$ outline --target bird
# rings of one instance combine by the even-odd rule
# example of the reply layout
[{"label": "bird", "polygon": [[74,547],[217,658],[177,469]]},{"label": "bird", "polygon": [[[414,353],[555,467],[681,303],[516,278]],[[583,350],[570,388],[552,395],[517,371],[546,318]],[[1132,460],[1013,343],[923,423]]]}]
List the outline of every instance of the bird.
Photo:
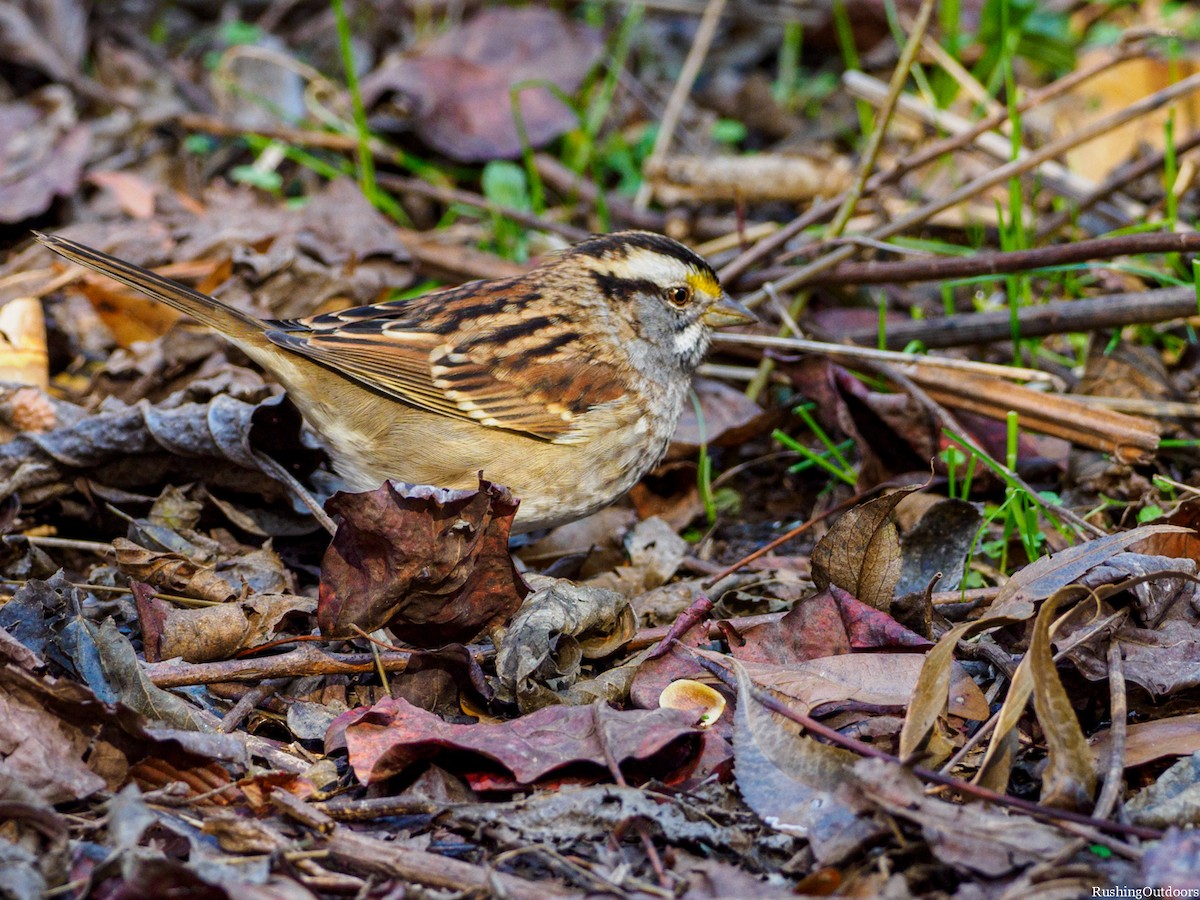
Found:
[{"label": "bird", "polygon": [[586,238],[519,276],[490,281],[475,281],[404,300],[393,300],[296,319],[265,320],[128,262],[64,237],[35,233],[36,239],[66,259],[99,272],[187,315],[220,334],[278,380],[320,440],[348,491],[372,491],[388,480],[447,488],[477,488],[481,477],[508,488],[520,501],[512,526],[513,534],[537,531],[585,517],[619,499],[664,457],[696,372],[716,329],[753,323],[756,316],[724,291],[715,272],[702,257],[673,239],[652,232],[624,231]]}]

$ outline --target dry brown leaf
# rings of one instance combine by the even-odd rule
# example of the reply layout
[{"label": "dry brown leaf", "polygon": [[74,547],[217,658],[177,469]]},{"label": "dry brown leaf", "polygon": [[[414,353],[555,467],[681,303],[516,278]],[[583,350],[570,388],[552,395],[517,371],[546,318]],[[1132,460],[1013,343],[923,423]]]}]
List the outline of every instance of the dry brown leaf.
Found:
[{"label": "dry brown leaf", "polygon": [[502,698],[518,700],[523,713],[554,703],[571,702],[565,692],[579,676],[581,660],[601,658],[615,652],[632,638],[637,629],[637,622],[627,597],[608,589],[587,585],[576,585],[566,580],[529,575],[526,580],[533,592],[527,596],[497,646],[496,666]]},{"label": "dry brown leaf", "polygon": [[[473,162],[516,157],[526,141],[538,148],[577,124],[576,116],[562,100],[542,84],[550,83],[568,95],[577,89],[601,52],[602,40],[598,32],[551,9],[498,7],[487,10],[363,79],[363,96],[369,106],[394,91],[415,108],[413,115],[419,136],[433,148],[459,161]],[[514,121],[519,113],[523,127],[523,136]],[[514,87],[520,95],[514,109]]]},{"label": "dry brown leaf", "polygon": [[[1166,717],[1157,720],[1129,725],[1126,730],[1124,768],[1133,768],[1169,756],[1185,756],[1200,752],[1200,713]],[[1107,728],[1092,735],[1089,741],[1094,759],[1101,761],[1106,760],[1112,731]]]},{"label": "dry brown leaf", "polygon": [[1042,778],[1043,782],[1041,802],[1047,805],[1079,810],[1089,806],[1093,800],[1096,784],[1095,767],[1075,711],[1058,674],[1051,646],[1050,631],[1059,607],[1087,593],[1080,589],[1063,588],[1045,601],[1035,621],[1030,647],[1028,652],[1035,710],[1047,744],[1048,760]]},{"label": "dry brown leaf", "polygon": [[818,860],[824,864],[837,864],[883,832],[881,824],[861,815],[833,792],[849,778],[856,758],[851,752],[820,742],[805,733],[801,726],[763,707],[752,697],[753,682],[741,663],[729,660],[738,682],[738,696],[734,719],[734,775],[743,800],[771,827],[809,839]]},{"label": "dry brown leaf", "polygon": [[1003,812],[980,804],[958,805],[928,795],[918,779],[902,767],[879,760],[863,759],[853,769],[855,791],[890,814],[908,820],[921,827],[930,850],[943,862],[994,878],[1033,864],[1057,858],[1071,838],[1052,826],[1024,817],[1018,820]]},{"label": "dry brown leaf", "polygon": [[[774,663],[739,660],[743,670],[757,686],[786,698],[794,708],[806,713],[817,707],[836,706],[846,701],[886,707],[906,707],[911,700],[924,660],[923,656],[912,653],[869,652],[844,654],[780,665]],[[948,699],[950,715],[980,721],[987,718],[989,711],[985,697],[966,671],[955,664]],[[727,669],[732,670],[731,658],[711,651],[695,650],[697,654]]]},{"label": "dry brown leaf", "polygon": [[[316,601],[311,598],[286,594],[257,594],[243,600],[197,609],[177,609],[160,600],[138,597],[139,614],[143,622],[143,640],[146,659],[152,662],[179,657],[190,663],[232,658],[238,651],[264,643],[270,639],[283,619],[294,613],[310,613],[315,611]],[[142,610],[147,603],[159,607],[154,614]],[[146,627],[148,620],[154,622],[155,628]]]},{"label": "dry brown leaf", "polygon": [[938,720],[944,713],[954,651],[958,641],[993,628],[1029,619],[1033,616],[1039,603],[1130,546],[1154,535],[1186,533],[1189,529],[1166,525],[1149,525],[1079,544],[1051,556],[1042,557],[1014,574],[1001,590],[989,612],[978,620],[959,624],[945,633],[928,655],[901,734],[900,755],[905,758],[923,749],[937,758],[943,758],[950,748],[943,741],[935,748],[930,746]]},{"label": "dry brown leaf", "polygon": [[851,509],[840,518],[815,547],[811,555],[812,580],[821,591],[832,583],[873,608],[886,611],[890,608],[901,573],[903,563],[898,532],[892,517],[893,510],[908,495],[921,489],[923,485],[910,485]]},{"label": "dry brown leaf", "polygon": [[[1137,58],[1126,60],[1085,81],[1046,110],[1048,117],[1058,135],[1073,133],[1200,70],[1196,63],[1186,58],[1169,59],[1140,54]],[[1102,180],[1116,168],[1134,158],[1143,144],[1159,149],[1163,147],[1165,123],[1169,115],[1175,116],[1175,135],[1188,134],[1200,124],[1200,97],[1194,94],[1167,108],[1150,113],[1075,148],[1066,154],[1069,168],[1091,179]],[[1076,64],[1085,69],[1112,53],[1111,48],[1098,48],[1082,55]]]}]

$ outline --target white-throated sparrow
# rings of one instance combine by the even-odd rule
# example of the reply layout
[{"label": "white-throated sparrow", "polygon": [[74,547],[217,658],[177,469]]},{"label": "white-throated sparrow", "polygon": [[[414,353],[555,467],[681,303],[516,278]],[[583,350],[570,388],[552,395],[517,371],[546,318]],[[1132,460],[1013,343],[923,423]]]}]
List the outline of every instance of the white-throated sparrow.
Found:
[{"label": "white-throated sparrow", "polygon": [[713,328],[752,322],[755,316],[724,293],[710,265],[676,241],[653,233],[621,232],[585,240],[520,277],[492,282],[473,282],[406,301],[387,302],[296,320],[265,321],[134,265],[66,239],[38,234],[37,239],[64,257],[116,279],[214,328],[278,379],[325,444],[337,472],[353,490],[375,489],[386,479],[456,488],[475,487],[479,471],[522,499],[513,530],[529,531],[580,518],[618,499],[661,459],[676,425],[695,369],[709,346]]}]

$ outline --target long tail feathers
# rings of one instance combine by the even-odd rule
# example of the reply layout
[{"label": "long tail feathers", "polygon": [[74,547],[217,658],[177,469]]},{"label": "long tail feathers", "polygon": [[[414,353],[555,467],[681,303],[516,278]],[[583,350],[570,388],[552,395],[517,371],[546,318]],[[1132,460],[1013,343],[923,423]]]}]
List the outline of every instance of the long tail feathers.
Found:
[{"label": "long tail feathers", "polygon": [[66,259],[108,276],[213,328],[235,341],[248,339],[256,343],[261,341],[265,326],[262,320],[227,305],[211,297],[140,267],[65,238],[34,232],[36,239]]}]

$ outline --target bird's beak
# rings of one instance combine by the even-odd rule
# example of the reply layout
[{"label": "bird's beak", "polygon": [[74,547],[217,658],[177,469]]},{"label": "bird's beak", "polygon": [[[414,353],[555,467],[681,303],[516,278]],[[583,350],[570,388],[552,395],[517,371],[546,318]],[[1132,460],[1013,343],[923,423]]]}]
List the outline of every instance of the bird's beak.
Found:
[{"label": "bird's beak", "polygon": [[742,304],[723,294],[720,300],[702,314],[701,319],[708,326],[716,328],[750,324],[757,321],[757,317],[752,311]]}]

